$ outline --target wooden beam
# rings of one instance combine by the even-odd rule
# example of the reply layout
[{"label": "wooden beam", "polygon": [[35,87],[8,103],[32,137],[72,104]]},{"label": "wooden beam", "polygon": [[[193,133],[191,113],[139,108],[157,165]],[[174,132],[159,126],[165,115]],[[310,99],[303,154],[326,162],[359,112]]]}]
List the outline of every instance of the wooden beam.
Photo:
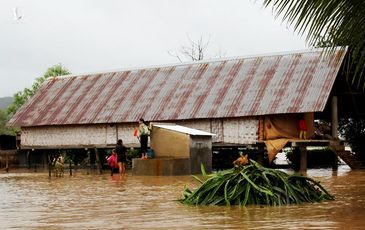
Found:
[{"label": "wooden beam", "polygon": [[331,101],[331,120],[332,132],[332,136],[334,139],[338,139],[338,113],[337,96],[332,96]]}]

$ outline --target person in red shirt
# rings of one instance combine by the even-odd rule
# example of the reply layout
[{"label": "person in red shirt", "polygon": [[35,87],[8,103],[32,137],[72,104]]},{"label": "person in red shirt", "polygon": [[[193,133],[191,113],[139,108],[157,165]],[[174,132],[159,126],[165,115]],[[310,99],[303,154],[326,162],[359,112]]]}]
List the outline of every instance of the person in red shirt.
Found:
[{"label": "person in red shirt", "polygon": [[112,152],[111,156],[108,157],[107,161],[110,167],[111,171],[111,176],[113,176],[114,170],[114,169],[119,168],[117,161],[117,155],[115,149],[113,149]]},{"label": "person in red shirt", "polygon": [[299,138],[302,139],[307,139],[307,125],[306,121],[304,117],[304,115],[300,118],[299,123],[299,131],[300,129]]}]

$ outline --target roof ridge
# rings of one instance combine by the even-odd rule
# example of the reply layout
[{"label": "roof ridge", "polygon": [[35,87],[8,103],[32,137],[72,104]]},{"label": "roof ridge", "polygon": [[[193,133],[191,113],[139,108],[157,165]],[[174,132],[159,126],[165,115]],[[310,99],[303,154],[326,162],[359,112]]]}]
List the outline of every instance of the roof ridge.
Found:
[{"label": "roof ridge", "polygon": [[[59,79],[73,77],[78,77],[90,75],[105,74],[117,72],[136,71],[144,69],[146,70],[150,69],[154,69],[172,67],[176,67],[190,65],[196,65],[210,63],[227,61],[231,61],[243,59],[250,59],[262,57],[266,57],[288,55],[308,53],[312,53],[325,51],[325,48],[311,48],[309,49],[305,49],[288,51],[256,54],[239,56],[223,57],[207,59],[196,61],[192,61],[177,63],[171,63],[156,65],[146,66],[134,67],[130,67],[118,69],[103,70],[92,72],[78,73],[60,76],[57,76],[56,79]],[[336,47],[335,50],[342,48],[340,47]],[[46,80],[51,80],[50,78]]]}]

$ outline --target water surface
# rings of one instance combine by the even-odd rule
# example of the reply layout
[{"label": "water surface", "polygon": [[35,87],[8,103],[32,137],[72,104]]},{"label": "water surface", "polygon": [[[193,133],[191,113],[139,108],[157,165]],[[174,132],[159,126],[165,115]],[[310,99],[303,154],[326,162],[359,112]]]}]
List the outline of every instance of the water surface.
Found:
[{"label": "water surface", "polygon": [[0,229],[365,229],[365,171],[352,171],[346,166],[340,166],[338,171],[333,173],[331,169],[314,169],[308,171],[308,175],[322,182],[326,189],[336,196],[336,200],[322,203],[273,207],[260,206],[238,207],[187,206],[175,201],[181,198],[181,193],[185,184],[191,185],[195,184],[190,176],[168,177],[151,177],[133,176],[129,173],[121,178],[118,174],[112,177],[106,172],[102,175],[93,174],[88,175],[84,172],[79,172],[72,176],[66,175],[62,178],[48,177],[48,173],[22,172],[0,173]]}]

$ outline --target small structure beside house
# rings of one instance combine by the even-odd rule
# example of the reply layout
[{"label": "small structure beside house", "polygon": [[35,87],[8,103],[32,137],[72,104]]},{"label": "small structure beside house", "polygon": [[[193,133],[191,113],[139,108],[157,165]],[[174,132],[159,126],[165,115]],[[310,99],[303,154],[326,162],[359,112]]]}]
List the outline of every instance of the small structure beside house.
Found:
[{"label": "small structure beside house", "polygon": [[[313,134],[313,118],[315,113],[321,112],[331,103],[327,103],[339,69],[346,52],[340,48],[326,54],[322,49],[249,57],[229,58],[146,68],[142,68],[91,74],[56,77],[44,83],[37,92],[9,121],[9,125],[21,127],[21,149],[31,156],[61,149],[77,149],[81,151],[113,148],[118,139],[123,139],[123,143],[128,147],[139,147],[139,141],[132,135],[139,119],[143,117],[146,121],[171,123],[216,134],[212,139],[212,147],[238,146],[252,145],[266,148],[274,154],[283,145],[282,138],[292,142],[299,139],[298,116],[304,114],[308,125],[308,138]],[[333,126],[336,130],[336,110],[334,109]],[[331,99],[333,107],[337,109],[335,101]],[[315,142],[301,141],[309,144]]]},{"label": "small structure beside house", "polygon": [[137,158],[133,159],[133,164],[132,171],[134,175],[178,175],[201,174],[201,164],[203,164],[207,172],[212,172],[212,137],[214,134],[186,127],[178,125],[166,124],[154,124],[152,128],[150,145],[154,152],[154,158],[146,160]]}]

